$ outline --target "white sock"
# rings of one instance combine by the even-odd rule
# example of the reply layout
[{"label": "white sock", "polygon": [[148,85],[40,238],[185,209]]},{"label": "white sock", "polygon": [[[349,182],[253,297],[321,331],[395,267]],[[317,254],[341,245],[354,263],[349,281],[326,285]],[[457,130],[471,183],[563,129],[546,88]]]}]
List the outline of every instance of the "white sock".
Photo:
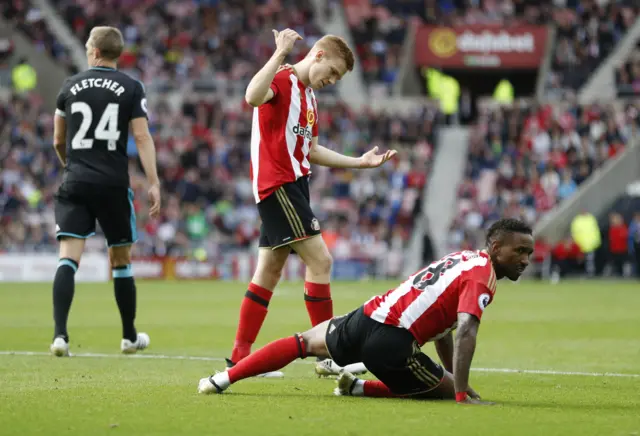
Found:
[{"label": "white sock", "polygon": [[350,394],[353,396],[363,396],[364,394],[364,387],[365,381],[363,380],[357,379]]},{"label": "white sock", "polygon": [[213,379],[216,384],[220,389],[225,390],[229,387],[231,383],[229,377],[229,375],[227,371],[226,371],[215,374],[213,377]]},{"label": "white sock", "polygon": [[347,365],[343,368],[345,371],[355,375],[362,374],[367,372],[367,370],[364,364],[360,362],[361,363],[356,363]]}]

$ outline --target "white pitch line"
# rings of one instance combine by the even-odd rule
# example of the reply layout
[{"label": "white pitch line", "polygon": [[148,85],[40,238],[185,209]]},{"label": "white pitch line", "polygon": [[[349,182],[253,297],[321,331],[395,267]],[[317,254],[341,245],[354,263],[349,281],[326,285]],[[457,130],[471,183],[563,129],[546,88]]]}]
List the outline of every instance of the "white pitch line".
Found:
[{"label": "white pitch line", "polygon": [[636,378],[640,378],[640,374],[616,373],[603,372],[605,373],[594,372],[561,371],[549,370],[527,370],[503,368],[471,368],[472,371],[494,373],[516,373],[531,374],[554,375],[580,376],[599,377],[617,377]]},{"label": "white pitch line", "polygon": [[[471,370],[476,372],[497,373],[508,373],[527,374],[550,375],[579,376],[596,377],[611,377],[634,378],[640,378],[640,374],[600,372],[588,372],[566,371],[518,369],[502,368],[471,368]],[[203,361],[222,362],[226,359],[217,357],[197,356],[168,355],[156,354],[136,354],[130,355],[99,353],[75,353],[72,357],[101,358],[145,359],[176,360]],[[0,355],[9,356],[13,355],[20,356],[50,356],[49,352],[23,351],[0,351]],[[297,360],[292,363],[305,364],[312,364],[316,361],[310,360]]]}]

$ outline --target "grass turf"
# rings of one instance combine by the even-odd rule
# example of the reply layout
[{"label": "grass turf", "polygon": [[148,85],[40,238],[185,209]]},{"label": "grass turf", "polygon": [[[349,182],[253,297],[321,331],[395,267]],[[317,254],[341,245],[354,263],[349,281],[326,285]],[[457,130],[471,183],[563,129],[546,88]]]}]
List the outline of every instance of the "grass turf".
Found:
[{"label": "grass turf", "polygon": [[[119,356],[120,322],[110,284],[78,284],[69,323],[72,353],[103,353],[109,356],[61,359],[43,355],[0,355],[0,435],[65,434],[179,435],[184,434],[243,435],[372,435],[455,434],[490,435],[640,435],[640,377],[604,377],[558,374],[531,374],[472,371],[471,385],[485,398],[499,403],[491,407],[460,406],[450,402],[427,402],[333,397],[334,381],[315,378],[310,363],[295,363],[285,369],[286,379],[252,379],[240,382],[222,396],[197,396],[197,380],[224,366],[221,361]],[[495,300],[485,313],[473,364],[474,368],[522,369],[640,374],[640,287],[637,283],[601,282],[565,282],[553,287],[544,283],[500,284]],[[245,284],[217,282],[138,282],[138,328],[151,334],[151,346],[143,355],[221,358],[229,354]],[[52,332],[50,284],[0,284],[0,351],[47,351]],[[278,289],[257,345],[306,329],[309,323],[302,300],[302,284],[284,283]],[[396,284],[384,282],[333,283],[336,313],[343,314],[363,303],[371,294],[382,292]],[[429,344],[424,350],[435,358],[433,347]]]}]

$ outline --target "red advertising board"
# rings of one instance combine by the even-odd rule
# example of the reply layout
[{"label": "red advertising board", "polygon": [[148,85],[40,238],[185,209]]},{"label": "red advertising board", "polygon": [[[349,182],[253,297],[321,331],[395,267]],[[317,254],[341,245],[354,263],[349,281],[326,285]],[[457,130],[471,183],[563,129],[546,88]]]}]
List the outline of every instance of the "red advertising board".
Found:
[{"label": "red advertising board", "polygon": [[490,68],[501,69],[537,69],[540,65],[544,56],[548,33],[547,28],[543,26],[527,25],[509,26],[469,25],[457,27],[443,27],[428,25],[420,25],[416,33],[415,50],[415,61],[417,65],[447,68],[482,69]]}]

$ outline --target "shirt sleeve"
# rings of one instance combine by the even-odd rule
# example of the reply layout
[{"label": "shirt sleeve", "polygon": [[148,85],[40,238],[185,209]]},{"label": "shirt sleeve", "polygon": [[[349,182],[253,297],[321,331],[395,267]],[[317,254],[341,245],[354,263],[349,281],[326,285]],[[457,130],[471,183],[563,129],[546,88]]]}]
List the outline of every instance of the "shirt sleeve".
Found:
[{"label": "shirt sleeve", "polygon": [[62,117],[66,117],[66,94],[65,89],[66,91],[67,79],[63,83],[61,88],[57,96],[56,101],[56,107],[55,114]]},{"label": "shirt sleeve", "polygon": [[278,85],[275,77],[270,86],[270,89],[273,91],[274,95],[274,99],[277,94],[278,94],[279,90]]},{"label": "shirt sleeve", "polygon": [[468,280],[463,285],[459,298],[457,313],[468,313],[474,315],[480,320],[485,309],[491,302],[493,297],[489,289],[486,284],[475,280]]},{"label": "shirt sleeve", "polygon": [[319,134],[318,121],[319,123],[319,115],[316,104],[315,106],[314,104],[315,114],[315,121],[312,127],[312,135],[313,137],[317,137]]},{"label": "shirt sleeve", "polygon": [[141,82],[136,81],[136,85],[134,93],[132,110],[131,119],[142,118],[148,118],[147,109],[147,103],[146,94],[143,86]]},{"label": "shirt sleeve", "polygon": [[[286,68],[282,67],[276,74],[269,88],[274,92],[274,99],[282,89],[284,85],[286,87],[289,82],[289,77],[290,73]],[[282,72],[287,71],[284,73]]]}]

